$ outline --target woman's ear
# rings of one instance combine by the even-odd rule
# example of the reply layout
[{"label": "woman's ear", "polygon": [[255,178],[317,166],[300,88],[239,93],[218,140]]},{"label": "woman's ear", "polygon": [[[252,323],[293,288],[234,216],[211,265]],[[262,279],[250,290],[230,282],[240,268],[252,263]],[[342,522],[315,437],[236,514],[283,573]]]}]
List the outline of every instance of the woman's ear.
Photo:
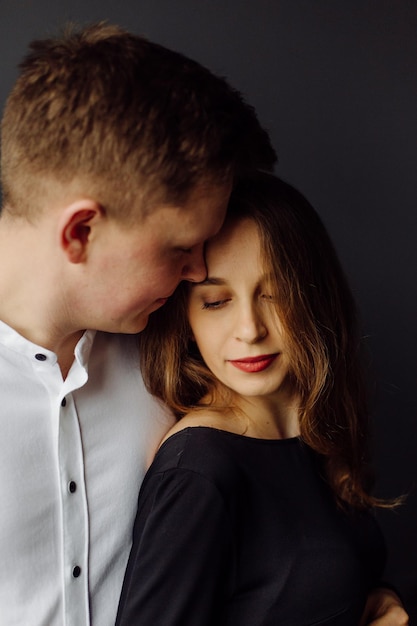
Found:
[{"label": "woman's ear", "polygon": [[89,199],[77,201],[68,206],[63,212],[60,221],[59,228],[60,244],[62,249],[71,263],[81,263],[86,260],[91,238],[91,231],[98,220],[104,215],[101,207],[96,201]]}]

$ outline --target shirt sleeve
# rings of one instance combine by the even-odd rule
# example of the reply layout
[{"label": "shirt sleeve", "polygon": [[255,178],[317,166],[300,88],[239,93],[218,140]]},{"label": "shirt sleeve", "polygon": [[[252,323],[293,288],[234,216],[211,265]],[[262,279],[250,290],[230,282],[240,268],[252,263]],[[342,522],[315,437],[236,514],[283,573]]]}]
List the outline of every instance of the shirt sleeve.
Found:
[{"label": "shirt sleeve", "polygon": [[116,626],[214,626],[220,623],[222,609],[230,578],[233,549],[232,535],[228,511],[221,493],[211,481],[196,472],[184,469],[173,469],[151,477],[142,490],[137,518],[135,522],[133,543],[122,591]]}]

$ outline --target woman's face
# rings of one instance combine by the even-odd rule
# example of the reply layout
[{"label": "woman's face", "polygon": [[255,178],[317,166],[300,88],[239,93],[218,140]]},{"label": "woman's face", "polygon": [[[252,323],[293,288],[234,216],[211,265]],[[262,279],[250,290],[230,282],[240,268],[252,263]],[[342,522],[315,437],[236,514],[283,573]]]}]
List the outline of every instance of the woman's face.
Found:
[{"label": "woman's face", "polygon": [[274,296],[268,289],[268,282],[261,263],[259,235],[255,223],[249,218],[225,225],[220,233],[208,242],[206,252],[208,275],[205,281],[191,286],[188,307],[189,320],[195,341],[207,366],[224,385],[243,397],[269,396],[278,398],[288,374],[289,360],[276,311]]}]

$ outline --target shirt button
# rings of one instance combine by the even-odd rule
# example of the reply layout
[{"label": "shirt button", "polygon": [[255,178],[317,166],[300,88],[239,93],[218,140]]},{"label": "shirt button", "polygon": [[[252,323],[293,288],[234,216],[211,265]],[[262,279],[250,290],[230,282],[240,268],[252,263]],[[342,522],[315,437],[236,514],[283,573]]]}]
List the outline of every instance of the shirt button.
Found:
[{"label": "shirt button", "polygon": [[68,491],[72,494],[76,492],[77,486],[75,481],[70,481],[68,484]]},{"label": "shirt button", "polygon": [[67,402],[65,397],[64,397],[61,402],[61,406],[64,407],[65,407]]},{"label": "shirt button", "polygon": [[46,354],[38,353],[36,355],[35,353],[35,358],[39,361],[45,361],[47,358]]},{"label": "shirt button", "polygon": [[78,578],[80,576],[81,572],[81,568],[78,566],[74,566],[73,571],[72,569],[72,574],[74,578]]}]

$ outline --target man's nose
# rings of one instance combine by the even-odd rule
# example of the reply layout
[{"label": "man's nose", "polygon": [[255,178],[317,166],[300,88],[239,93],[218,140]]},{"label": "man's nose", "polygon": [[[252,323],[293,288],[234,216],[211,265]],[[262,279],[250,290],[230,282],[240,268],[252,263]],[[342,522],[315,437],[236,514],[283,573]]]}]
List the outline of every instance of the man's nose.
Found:
[{"label": "man's nose", "polygon": [[182,269],[181,276],[183,280],[187,280],[193,282],[201,282],[207,277],[207,269],[204,256],[204,244],[201,244],[193,247],[188,254],[186,261]]}]

